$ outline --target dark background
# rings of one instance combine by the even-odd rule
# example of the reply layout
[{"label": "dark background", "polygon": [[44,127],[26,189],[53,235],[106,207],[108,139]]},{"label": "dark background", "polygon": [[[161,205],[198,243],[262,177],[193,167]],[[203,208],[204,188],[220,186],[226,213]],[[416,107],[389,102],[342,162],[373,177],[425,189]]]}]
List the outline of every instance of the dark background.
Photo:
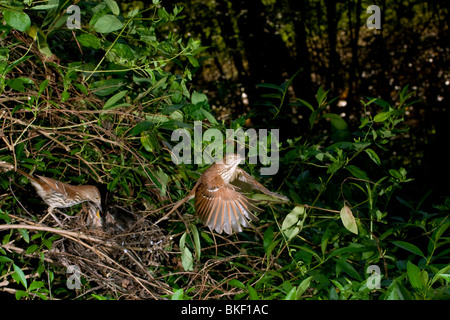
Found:
[{"label": "dark background", "polygon": [[[450,177],[446,157],[448,147],[449,125],[448,105],[450,84],[448,34],[449,6],[447,1],[372,1],[350,0],[346,1],[314,0],[252,0],[214,1],[187,0],[183,1],[162,1],[169,12],[175,5],[182,6],[184,19],[177,23],[178,33],[201,40],[203,45],[209,47],[203,54],[202,62],[194,77],[194,89],[206,93],[219,119],[229,121],[249,112],[255,113],[251,125],[280,127],[281,140],[306,134],[309,110],[301,106],[285,106],[280,117],[274,122],[266,117],[267,107],[260,103],[262,94],[268,93],[267,89],[256,87],[261,83],[281,84],[300,70],[292,84],[288,99],[300,98],[314,103],[316,90],[321,86],[326,90],[330,89],[329,97],[340,97],[330,107],[329,112],[340,114],[349,124],[352,129],[356,129],[363,111],[360,100],[366,97],[378,97],[395,105],[400,90],[406,85],[417,94],[412,98],[419,101],[407,109],[405,120],[410,129],[397,144],[395,153],[384,154],[383,158],[406,168],[409,176],[415,179],[404,192],[408,198],[419,199],[432,189],[425,203],[441,202],[448,193],[447,181]],[[366,22],[371,14],[366,12],[368,5],[378,5],[381,10],[381,30],[367,29]],[[324,126],[317,134],[326,134],[329,128]]]}]

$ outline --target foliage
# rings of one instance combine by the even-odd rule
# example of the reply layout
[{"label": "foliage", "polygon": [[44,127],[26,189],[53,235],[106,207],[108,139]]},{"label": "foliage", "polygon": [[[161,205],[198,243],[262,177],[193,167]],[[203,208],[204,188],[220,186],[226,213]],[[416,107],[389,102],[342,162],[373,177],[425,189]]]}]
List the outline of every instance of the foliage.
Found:
[{"label": "foliage", "polygon": [[[155,225],[166,240],[160,258],[143,262],[147,249],[132,244],[127,232],[105,238],[120,247],[120,258],[114,259],[112,248],[88,241],[102,240],[101,236],[84,229],[62,230],[37,224],[43,209],[27,181],[13,173],[1,173],[0,182],[4,191],[0,197],[0,288],[15,294],[16,299],[105,299],[134,298],[209,299],[287,299],[441,299],[449,297],[449,199],[428,212],[395,194],[412,180],[407,169],[389,161],[396,144],[408,130],[403,117],[414,93],[406,86],[399,91],[397,104],[369,96],[361,100],[363,115],[354,128],[338,114],[329,110],[337,99],[329,99],[330,91],[319,88],[314,102],[298,98],[289,102],[287,92],[298,73],[281,85],[261,84],[269,92],[261,97],[268,110],[267,119],[280,119],[287,107],[309,112],[306,135],[280,141],[280,172],[271,179],[258,176],[257,165],[249,164],[244,168],[272,189],[289,196],[292,204],[266,204],[254,228],[229,237],[212,233],[197,222],[191,205],[185,204],[182,219],[163,220],[165,205],[183,198],[207,165],[175,164],[171,161],[172,133],[181,128],[194,136],[194,121],[203,121],[203,127],[221,130],[243,128],[253,114],[234,119],[229,126],[216,119],[205,94],[190,88],[190,82],[200,64],[197,57],[204,49],[198,40],[181,38],[173,31],[183,9],[177,6],[170,13],[156,1],[144,11],[134,7],[123,13],[114,0],[80,3],[82,29],[68,29],[67,4],[0,5],[2,16],[0,70],[3,76],[0,84],[2,129],[0,159],[14,163],[23,169],[54,177],[75,184],[94,183],[104,191],[108,210],[126,207],[145,228]],[[66,269],[55,262],[61,242],[67,247],[82,245],[84,250],[71,251],[80,262],[92,259],[95,273],[84,270],[79,291],[68,288]],[[125,280],[112,289],[93,274],[105,271],[107,262],[109,272],[117,268]],[[128,260],[123,241],[138,259]],[[81,210],[75,207],[64,211],[73,216]],[[134,238],[147,231],[131,229]],[[328,126],[330,131],[317,130],[319,124]],[[139,290],[132,291],[128,282],[133,282]],[[86,237],[73,238],[73,230]],[[150,290],[151,283],[162,290]],[[202,141],[202,151],[210,142]]]}]

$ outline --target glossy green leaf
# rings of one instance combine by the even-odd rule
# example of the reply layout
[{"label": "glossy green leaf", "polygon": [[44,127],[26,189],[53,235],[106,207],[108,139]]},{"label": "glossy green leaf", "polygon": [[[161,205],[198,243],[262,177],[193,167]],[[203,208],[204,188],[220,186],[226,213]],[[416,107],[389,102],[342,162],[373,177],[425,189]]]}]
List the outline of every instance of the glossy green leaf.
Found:
[{"label": "glossy green leaf", "polygon": [[120,30],[123,26],[122,22],[116,17],[113,15],[104,15],[98,19],[94,25],[94,28],[96,32],[103,33],[109,33],[115,31]]},{"label": "glossy green leaf", "polygon": [[21,11],[17,10],[12,10],[4,8],[2,8],[3,18],[8,25],[19,31],[25,32],[26,31],[30,29],[31,25],[31,20],[29,16],[25,13]]},{"label": "glossy green leaf", "polygon": [[256,290],[251,286],[249,285],[251,284],[247,284],[247,288],[249,292],[250,301],[251,300],[260,300],[260,298]]},{"label": "glossy green leaf", "polygon": [[242,289],[246,289],[246,288],[245,284],[240,281],[236,279],[232,279],[227,283],[231,286],[236,287]]},{"label": "glossy green leaf", "polygon": [[294,286],[287,294],[284,299],[285,300],[295,300],[296,296],[296,289]]},{"label": "glossy green leaf", "polygon": [[418,289],[422,289],[422,283],[419,278],[420,273],[420,269],[415,265],[409,261],[407,263],[407,272],[409,280],[413,288]]},{"label": "glossy green leaf", "polygon": [[373,121],[374,120],[376,122],[383,122],[387,120],[391,115],[393,113],[389,112],[382,112],[378,114],[374,117]]},{"label": "glossy green leaf", "polygon": [[282,225],[281,229],[284,235],[288,240],[288,241],[294,238],[302,229],[304,220],[305,220],[306,216],[305,211],[305,207],[301,206],[296,206],[285,218],[282,224]]},{"label": "glossy green leaf", "polygon": [[128,92],[128,90],[124,90],[117,93],[107,100],[103,107],[104,110],[110,109],[115,106],[116,103],[124,97]]},{"label": "glossy green leaf", "polygon": [[29,243],[30,239],[29,237],[28,230],[24,229],[18,229],[18,230],[25,242]]},{"label": "glossy green leaf", "polygon": [[16,276],[20,283],[26,288],[27,288],[27,281],[25,275],[21,269],[20,267],[19,267],[15,264],[13,264],[13,266],[15,273]]},{"label": "glossy green leaf", "polygon": [[410,243],[403,241],[392,241],[393,244],[408,251],[425,258],[425,256],[421,250],[416,246]]},{"label": "glossy green leaf", "polygon": [[371,160],[375,162],[377,165],[381,165],[381,162],[379,156],[377,155],[375,151],[369,148],[368,148],[364,150],[369,156]]},{"label": "glossy green leaf", "polygon": [[183,268],[186,271],[192,271],[193,269],[193,257],[192,253],[188,247],[186,245],[186,241],[185,243],[187,233],[186,234],[186,231],[180,239],[179,245],[181,250],[181,260]]},{"label": "glossy green leaf", "polygon": [[173,296],[172,294],[171,300],[183,300],[184,296],[184,290],[182,289],[177,289],[176,291],[175,289]]},{"label": "glossy green leaf", "polygon": [[358,167],[354,165],[348,165],[344,168],[346,169],[356,178],[365,180],[369,180],[369,179],[366,172]]},{"label": "glossy green leaf", "polygon": [[310,276],[302,281],[298,287],[296,291],[296,300],[299,300],[303,294],[310,286],[311,282],[314,277],[312,276]]},{"label": "glossy green leaf", "polygon": [[85,47],[96,49],[100,49],[101,47],[101,40],[94,35],[92,34],[86,33],[80,34],[82,35],[77,36],[77,39],[80,44]]},{"label": "glossy green leaf", "polygon": [[337,266],[337,270],[341,270],[348,274],[350,276],[359,281],[363,281],[362,277],[350,263],[342,259],[336,259]]},{"label": "glossy green leaf", "polygon": [[112,0],[104,0],[107,5],[111,11],[114,15],[118,15],[120,12],[119,6],[118,5],[116,1]]},{"label": "glossy green leaf", "polygon": [[196,104],[206,102],[208,101],[206,94],[200,93],[196,91],[195,90],[192,94],[191,99],[192,104]]}]

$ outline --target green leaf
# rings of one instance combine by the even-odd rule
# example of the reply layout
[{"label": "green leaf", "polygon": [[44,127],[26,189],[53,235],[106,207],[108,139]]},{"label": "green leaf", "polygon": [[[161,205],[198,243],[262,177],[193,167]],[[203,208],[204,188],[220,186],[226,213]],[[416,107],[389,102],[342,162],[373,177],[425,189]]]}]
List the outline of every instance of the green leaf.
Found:
[{"label": "green leaf", "polygon": [[386,300],[404,300],[408,298],[404,296],[406,292],[405,288],[397,280],[393,280],[391,284],[386,291]]},{"label": "green leaf", "polygon": [[303,215],[305,211],[305,207],[301,206],[296,206],[285,218],[282,224],[281,230],[284,231],[298,223],[301,214],[302,215]]},{"label": "green leaf", "polygon": [[251,284],[247,284],[247,288],[249,292],[250,301],[251,300],[260,300],[259,296],[255,289],[254,288],[249,285]]},{"label": "green leaf", "polygon": [[111,11],[114,15],[118,15],[120,12],[119,6],[118,5],[116,1],[112,0],[104,0],[107,5]]},{"label": "green leaf", "polygon": [[389,172],[391,176],[397,179],[401,180],[403,177],[400,172],[394,169],[389,169]]},{"label": "green leaf", "polygon": [[450,274],[447,273],[448,270],[450,270],[450,265],[449,265],[445,267],[436,272],[436,273],[432,279],[430,283],[430,286],[432,286],[435,282],[441,278],[445,279],[445,280],[450,282]]},{"label": "green leaf", "polygon": [[29,246],[26,251],[26,254],[30,254],[35,252],[39,247],[38,245],[34,244],[30,246]]},{"label": "green leaf", "polygon": [[288,241],[295,237],[302,230],[304,219],[305,221],[306,216],[305,211],[305,207],[301,206],[296,206],[285,218],[283,221],[281,229],[284,235],[288,240]]},{"label": "green leaf", "polygon": [[447,223],[442,224],[434,233],[432,237],[435,243],[436,244],[444,233],[450,226],[450,222],[445,222]]},{"label": "green leaf", "polygon": [[296,300],[299,300],[303,294],[310,286],[311,280],[315,277],[311,276],[302,281],[298,287],[296,291]]},{"label": "green leaf", "polygon": [[364,150],[369,156],[372,160],[373,161],[378,165],[381,165],[381,162],[379,156],[377,155],[375,151],[369,148],[368,148]]},{"label": "green leaf", "polygon": [[425,256],[421,250],[416,246],[410,243],[403,241],[392,241],[393,244],[408,251],[425,258]]},{"label": "green leaf", "polygon": [[181,238],[180,239],[179,246],[181,250],[181,260],[183,268],[186,271],[192,271],[193,269],[193,257],[191,252],[188,247],[187,247],[185,242],[187,233],[185,232]]},{"label": "green leaf", "polygon": [[67,101],[70,97],[70,95],[68,91],[66,90],[64,90],[61,95],[61,102],[63,102]]},{"label": "green leaf", "polygon": [[130,46],[127,45],[122,43],[115,43],[114,45],[107,56],[111,61],[116,61],[119,63],[122,61],[119,59],[123,59],[127,61],[129,60],[133,60],[135,57],[135,55],[133,51]]},{"label": "green leaf", "polygon": [[344,205],[345,206],[341,209],[340,214],[341,220],[345,228],[355,234],[358,234],[358,230],[355,218],[354,217],[352,212],[348,206]]},{"label": "green leaf", "polygon": [[31,21],[29,16],[25,13],[20,11],[15,11],[3,8],[2,7],[3,17],[6,23],[15,29],[19,31],[24,32],[30,29],[31,25]]},{"label": "green leaf", "polygon": [[302,104],[300,105],[303,105],[307,107],[313,112],[315,111],[313,106],[311,104],[304,100],[299,98],[296,99]]},{"label": "green leaf", "polygon": [[150,122],[146,121],[142,121],[142,122],[137,123],[130,132],[131,136],[135,136],[145,131],[146,131],[154,126],[154,124]]},{"label": "green leaf", "polygon": [[355,268],[346,261],[342,259],[335,259],[338,268],[346,273],[350,276],[359,281],[363,281],[362,277],[360,275],[355,269]]},{"label": "green leaf", "polygon": [[272,244],[273,240],[273,228],[271,227],[264,232],[263,241],[263,246],[265,250],[266,254],[267,254],[268,249],[271,244]]},{"label": "green leaf", "polygon": [[171,300],[183,300],[184,296],[184,290],[182,289],[177,289],[174,293],[171,298]]},{"label": "green leaf", "polygon": [[16,300],[20,300],[24,297],[29,297],[29,293],[26,291],[22,290],[18,290],[15,292],[15,296]]},{"label": "green leaf", "polygon": [[389,111],[387,112],[382,112],[376,115],[373,120],[376,122],[383,122],[388,119],[391,115],[391,112]]},{"label": "green leaf", "polygon": [[121,29],[123,26],[122,22],[116,17],[113,15],[104,15],[98,19],[94,25],[94,28],[96,32],[103,33],[109,33]]},{"label": "green leaf", "polygon": [[322,236],[321,243],[321,248],[322,254],[324,254],[326,250],[331,233],[330,226],[328,226],[328,227],[325,231]]},{"label": "green leaf", "polygon": [[193,224],[191,224],[190,227],[192,232],[194,244],[195,254],[196,252],[196,257],[197,261],[200,261],[201,253],[201,245],[199,233],[197,227]]},{"label": "green leaf", "polygon": [[186,56],[193,67],[195,67],[195,68],[200,66],[199,62],[198,61],[194,56],[190,55],[186,55]]},{"label": "green leaf", "polygon": [[333,141],[339,142],[344,141],[350,141],[351,133],[350,131],[347,123],[343,118],[336,114],[332,113],[326,113],[321,117],[330,119],[331,121],[332,137]]},{"label": "green leaf", "polygon": [[25,229],[18,229],[18,230],[25,242],[29,243],[30,240],[29,237],[28,231]]},{"label": "green leaf", "polygon": [[0,256],[0,262],[4,263],[7,262],[13,262],[13,260],[8,257],[4,256]]},{"label": "green leaf", "polygon": [[29,291],[33,291],[40,288],[44,287],[44,283],[42,281],[38,281],[34,280],[34,282],[33,280],[29,287]]},{"label": "green leaf", "polygon": [[38,5],[35,6],[30,8],[30,9],[35,10],[45,10],[52,9],[58,7],[59,4],[57,3],[53,3],[55,4]]},{"label": "green leaf", "polygon": [[12,79],[8,79],[6,82],[7,85],[13,89],[20,92],[24,92],[25,90],[24,84],[34,84],[33,80],[30,79],[25,77],[19,77]]},{"label": "green leaf", "polygon": [[86,33],[80,34],[82,35],[77,36],[77,39],[80,44],[85,47],[96,49],[100,49],[101,47],[101,40],[94,35],[92,34]]},{"label": "green leaf", "polygon": [[349,165],[344,168],[346,169],[356,178],[365,180],[369,180],[369,179],[366,172],[358,167],[354,165]]},{"label": "green leaf", "polygon": [[236,279],[232,279],[227,283],[231,286],[236,287],[241,289],[245,289],[246,288],[245,284],[240,281]]},{"label": "green leaf", "polygon": [[419,268],[411,262],[409,260],[407,263],[407,270],[408,278],[411,284],[414,289],[421,290],[425,288],[426,282],[424,283],[423,275]]},{"label": "green leaf", "polygon": [[196,91],[195,90],[192,94],[191,99],[192,104],[196,104],[206,102],[208,101],[206,94],[200,93]]},{"label": "green leaf", "polygon": [[285,300],[295,300],[296,294],[296,288],[294,287],[289,290],[291,291],[289,291],[284,299]]},{"label": "green leaf", "polygon": [[18,279],[21,284],[26,288],[27,288],[27,281],[25,275],[21,269],[21,268],[17,266],[17,265],[13,263],[13,269],[14,267],[15,274],[17,277],[16,282]]},{"label": "green leaf", "polygon": [[216,120],[211,113],[210,113],[202,108],[200,109],[203,114],[210,123],[215,125],[218,124]]},{"label": "green leaf", "polygon": [[364,252],[369,250],[368,249],[367,247],[363,245],[351,244],[350,246],[335,249],[329,254],[328,258],[335,257],[333,256],[338,256],[348,253]]},{"label": "green leaf", "polygon": [[42,240],[42,242],[48,250],[51,250],[52,248],[53,240],[49,239],[46,239]]},{"label": "green leaf", "polygon": [[124,83],[122,79],[106,79],[102,80],[91,83],[90,88],[92,92],[98,96],[106,96],[118,90]]},{"label": "green leaf", "polygon": [[279,86],[274,84],[268,83],[259,83],[261,84],[257,84],[256,87],[267,88],[274,89],[280,92],[281,93],[283,93],[283,89]]},{"label": "green leaf", "polygon": [[117,93],[113,96],[107,100],[103,107],[104,110],[110,109],[120,100],[128,93],[128,90],[124,90]]}]

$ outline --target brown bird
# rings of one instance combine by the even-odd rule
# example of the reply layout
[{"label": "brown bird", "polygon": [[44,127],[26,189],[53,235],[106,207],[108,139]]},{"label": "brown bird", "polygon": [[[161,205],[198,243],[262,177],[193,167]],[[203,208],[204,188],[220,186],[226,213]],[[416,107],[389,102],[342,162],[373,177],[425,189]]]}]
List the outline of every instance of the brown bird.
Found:
[{"label": "brown bird", "polygon": [[53,213],[54,208],[67,208],[87,201],[90,203],[88,221],[92,226],[97,227],[103,226],[99,212],[101,211],[101,196],[99,191],[96,186],[87,185],[75,186],[50,178],[37,175],[34,177],[27,173],[19,169],[15,169],[14,165],[0,160],[0,167],[6,171],[13,170],[27,177],[35,188],[38,194],[48,206],[48,213],[41,221],[41,222],[50,214],[61,227],[63,226]]},{"label": "brown bird", "polygon": [[283,202],[290,200],[286,197],[270,191],[238,166],[242,159],[238,154],[228,154],[222,160],[217,162],[210,167],[203,173],[194,187],[187,196],[176,203],[172,209],[166,216],[170,214],[175,210],[183,203],[195,197],[195,208],[196,212],[203,224],[220,234],[224,231],[225,233],[230,234],[234,232],[242,232],[241,226],[250,227],[248,219],[255,221],[259,219],[250,211],[264,211],[254,205],[254,200],[249,198],[241,192],[249,189],[253,189],[261,192]]}]

